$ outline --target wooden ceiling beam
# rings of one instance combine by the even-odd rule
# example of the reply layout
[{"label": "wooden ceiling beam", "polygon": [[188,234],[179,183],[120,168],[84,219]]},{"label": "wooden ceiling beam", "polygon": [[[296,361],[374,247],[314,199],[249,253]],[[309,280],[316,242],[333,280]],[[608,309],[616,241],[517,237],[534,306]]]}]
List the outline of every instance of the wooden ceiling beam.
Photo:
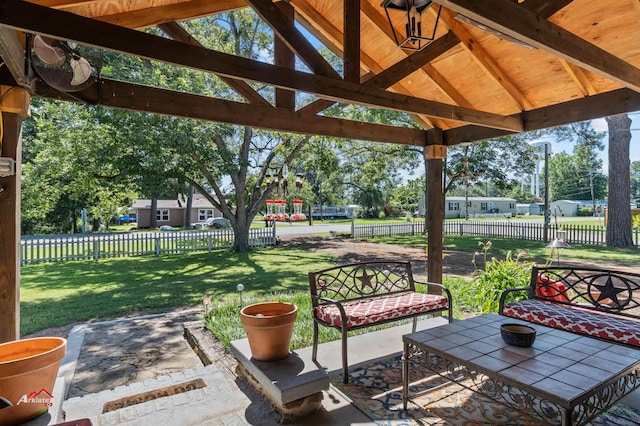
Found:
[{"label": "wooden ceiling beam", "polygon": [[134,29],[142,29],[156,26],[168,22],[189,20],[239,9],[247,7],[245,0],[193,0],[191,1],[130,11],[97,17],[95,19],[108,23]]},{"label": "wooden ceiling beam", "polygon": [[521,5],[534,13],[539,16],[543,17],[547,19],[571,3],[574,0],[525,0]]},{"label": "wooden ceiling beam", "polygon": [[343,47],[344,79],[351,82],[358,83],[360,82],[360,26],[360,0],[343,0]]},{"label": "wooden ceiling beam", "polygon": [[341,77],[316,49],[287,18],[275,5],[271,0],[247,0],[247,2],[254,10],[274,31],[281,40],[288,46],[291,51],[295,52],[306,65],[316,74],[328,77]]},{"label": "wooden ceiling beam", "polygon": [[[395,84],[417,70],[458,44],[459,41],[453,33],[449,33],[434,41],[421,51],[409,56],[405,59],[395,64],[391,67],[363,81],[363,85],[385,89]],[[331,100],[320,99],[302,108],[308,113],[317,113],[335,104]]]},{"label": "wooden ceiling beam", "polygon": [[584,96],[590,96],[596,94],[597,92],[590,80],[587,77],[583,69],[559,57],[559,60],[565,70],[573,80],[583,93]]},{"label": "wooden ceiling beam", "polygon": [[419,146],[424,146],[427,140],[426,131],[319,116],[311,117],[287,109],[242,103],[204,96],[106,79],[101,79],[99,90],[95,85],[80,92],[74,92],[73,96],[57,91],[43,84],[36,85],[36,95],[47,98],[78,102],[82,99],[88,104],[128,110],[232,124],[257,128],[309,135],[320,135],[343,138]]},{"label": "wooden ceiling beam", "polygon": [[[528,111],[522,113],[525,120],[525,131],[531,131],[544,129],[571,123],[600,118],[606,116],[636,111],[640,110],[640,93],[624,88],[613,91]],[[464,142],[484,140],[512,134],[512,132],[475,126],[464,126],[444,131],[445,145],[454,145]]]},{"label": "wooden ceiling beam", "polygon": [[[274,36],[273,44],[274,46],[274,61],[275,65],[291,69],[295,69],[295,54],[280,37]],[[295,91],[275,87],[275,107],[295,110]],[[284,1],[279,1],[274,4],[289,22],[289,26],[293,26],[295,13],[292,5]]]},{"label": "wooden ceiling beam", "polygon": [[319,75],[313,75],[187,44],[141,32],[93,20],[69,13],[59,11],[18,0],[4,0],[0,5],[0,26],[4,25],[15,29],[44,34],[52,37],[76,41],[110,50],[210,72],[221,75],[264,83],[278,87],[312,93],[332,100],[419,114],[471,124],[514,131],[522,131],[524,122],[516,117],[507,117],[497,114],[469,109],[382,90]]},{"label": "wooden ceiling beam", "polygon": [[640,69],[625,61],[575,35],[561,27],[545,19],[541,19],[534,13],[509,0],[493,0],[489,8],[484,3],[473,0],[434,0],[447,8],[527,44],[540,49],[590,71],[594,72],[635,91],[640,91]]},{"label": "wooden ceiling beam", "polygon": [[425,48],[409,56],[393,65],[369,80],[366,84],[374,87],[387,88],[400,81],[459,44],[461,40],[451,31],[443,36],[432,42]]},{"label": "wooden ceiling beam", "polygon": [[[259,104],[267,106],[271,106],[271,104],[248,84],[245,81],[222,76],[220,76],[221,79],[241,96],[251,103]],[[185,43],[203,47],[201,43],[185,30],[181,25],[176,22],[169,22],[160,25],[160,29],[173,39]]]},{"label": "wooden ceiling beam", "polygon": [[[298,22],[302,24],[305,28],[320,40],[338,56],[342,56],[342,47],[343,37],[341,31],[309,5],[305,0],[292,0],[291,2],[296,9]],[[311,103],[300,109],[301,113],[316,114],[332,106],[335,102],[324,100],[326,99],[320,99]],[[385,69],[376,61],[364,52],[360,51],[361,64],[368,70],[379,73]],[[433,124],[430,119],[425,116],[416,114],[408,114],[414,121],[425,129],[434,128]],[[397,83],[394,88],[394,92],[407,94],[411,92],[401,83]],[[365,9],[369,2],[361,2],[361,12]],[[367,75],[362,75],[361,80],[362,84],[370,77]]]}]

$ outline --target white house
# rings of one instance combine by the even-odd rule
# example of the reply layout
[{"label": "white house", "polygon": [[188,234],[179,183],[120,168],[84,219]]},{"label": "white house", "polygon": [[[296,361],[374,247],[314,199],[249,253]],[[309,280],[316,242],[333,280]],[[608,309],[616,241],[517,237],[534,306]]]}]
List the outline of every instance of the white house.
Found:
[{"label": "white house", "polygon": [[577,201],[567,200],[557,200],[549,203],[549,208],[552,216],[563,217],[574,217],[578,215],[578,208],[580,207],[581,203]]},{"label": "white house", "polygon": [[[184,226],[185,222],[185,216],[189,214],[190,223],[205,222],[208,218],[222,217],[222,213],[218,210],[201,194],[194,193],[192,201],[191,212],[186,212],[187,201],[185,196],[181,194],[174,200],[158,200],[157,203],[156,217],[158,225]],[[129,210],[129,212],[136,215],[138,228],[149,228],[151,221],[151,200],[139,199],[134,201],[132,206]]]},{"label": "white house", "polygon": [[[467,211],[469,217],[481,217],[506,216],[511,217],[517,215],[516,204],[516,200],[511,198],[501,197],[468,197]],[[465,218],[465,197],[453,197],[445,197],[444,208],[445,218]],[[426,215],[424,198],[419,201],[418,213],[422,216]]]}]

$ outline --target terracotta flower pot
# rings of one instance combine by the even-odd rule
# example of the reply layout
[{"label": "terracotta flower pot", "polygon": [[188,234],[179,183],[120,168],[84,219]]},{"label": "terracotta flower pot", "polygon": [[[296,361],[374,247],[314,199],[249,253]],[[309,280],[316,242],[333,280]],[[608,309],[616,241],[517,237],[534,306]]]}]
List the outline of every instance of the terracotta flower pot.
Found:
[{"label": "terracotta flower pot", "polygon": [[0,425],[19,424],[45,413],[53,403],[53,390],[60,363],[66,351],[66,339],[54,337],[45,337],[20,340],[0,344]]},{"label": "terracotta flower pot", "polygon": [[253,358],[258,361],[273,361],[285,358],[289,355],[291,339],[295,320],[297,316],[297,306],[291,303],[279,302],[267,302],[248,305],[241,310],[241,319],[245,329]]}]

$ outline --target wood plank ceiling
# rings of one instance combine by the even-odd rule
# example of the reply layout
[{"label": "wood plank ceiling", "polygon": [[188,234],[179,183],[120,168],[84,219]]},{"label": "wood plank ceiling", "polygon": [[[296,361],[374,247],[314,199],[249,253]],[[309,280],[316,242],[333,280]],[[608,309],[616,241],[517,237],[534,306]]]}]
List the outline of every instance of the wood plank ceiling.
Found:
[{"label": "wood plank ceiling", "polygon": [[[441,144],[449,145],[546,127],[640,109],[640,0],[490,0],[438,0],[422,14],[425,28],[436,20],[438,5],[442,5],[435,41],[421,51],[413,52],[397,48],[380,0],[290,0],[295,20],[344,60],[344,78],[330,66],[297,28],[286,17],[283,6],[266,0],[4,0],[0,3],[0,54],[12,75],[0,75],[3,84],[20,84],[33,93],[47,97],[70,98],[24,77],[23,32],[44,34],[217,74],[246,100],[237,102],[108,80],[100,82],[101,90],[91,87],[75,97],[108,106],[219,121],[299,133],[318,134],[415,145]],[[251,7],[271,26],[279,38],[308,66],[312,73],[297,71],[209,50],[197,43],[177,22],[247,7]],[[321,116],[323,110],[339,101],[408,112],[423,129],[404,129]],[[298,109],[275,107],[251,88],[246,80],[317,95],[318,100]],[[169,38],[158,37],[139,31],[157,25]],[[393,22],[397,32],[405,31],[401,16]]]}]

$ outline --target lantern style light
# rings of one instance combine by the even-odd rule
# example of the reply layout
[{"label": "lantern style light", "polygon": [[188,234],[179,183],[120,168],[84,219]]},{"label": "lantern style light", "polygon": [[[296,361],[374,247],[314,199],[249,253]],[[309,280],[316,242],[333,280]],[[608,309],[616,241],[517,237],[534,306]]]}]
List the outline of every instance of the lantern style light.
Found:
[{"label": "lantern style light", "polygon": [[[433,29],[427,28],[423,28],[422,13],[432,5],[434,1],[428,0],[384,0],[381,5],[384,9],[397,45],[402,49],[420,51],[435,39],[436,32],[442,6],[439,6],[436,18],[433,25]],[[397,34],[390,15],[390,9],[394,13],[401,12],[405,14],[405,37],[401,38]]]}]

